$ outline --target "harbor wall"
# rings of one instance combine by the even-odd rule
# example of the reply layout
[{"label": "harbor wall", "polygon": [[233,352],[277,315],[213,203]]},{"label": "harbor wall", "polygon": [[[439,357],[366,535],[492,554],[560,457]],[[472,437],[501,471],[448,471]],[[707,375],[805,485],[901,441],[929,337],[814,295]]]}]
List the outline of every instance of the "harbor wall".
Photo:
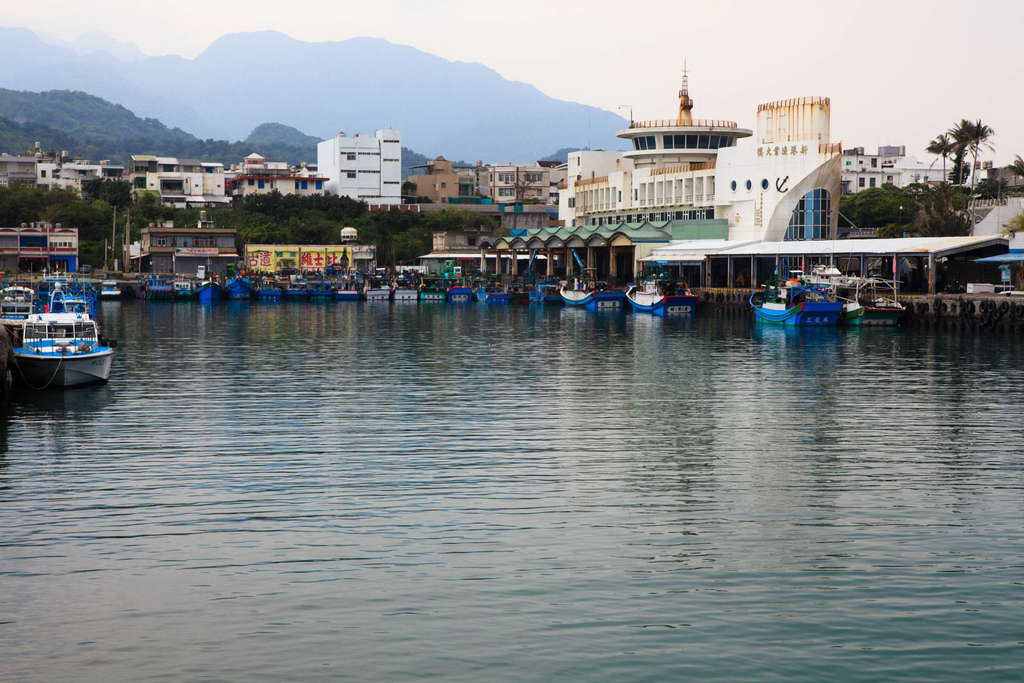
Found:
[{"label": "harbor wall", "polygon": [[[1024,297],[977,294],[908,294],[897,297],[906,307],[903,324],[924,327],[988,330],[1003,332],[1024,333]],[[705,288],[694,290],[700,295],[704,312],[729,316],[750,316],[751,312],[748,303],[751,290],[730,288]]]}]

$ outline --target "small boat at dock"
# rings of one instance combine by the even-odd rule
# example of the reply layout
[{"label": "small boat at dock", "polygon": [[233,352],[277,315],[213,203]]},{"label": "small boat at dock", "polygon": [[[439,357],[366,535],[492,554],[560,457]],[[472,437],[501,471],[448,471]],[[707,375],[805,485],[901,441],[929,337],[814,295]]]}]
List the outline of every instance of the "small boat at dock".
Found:
[{"label": "small boat at dock", "polygon": [[309,290],[306,280],[301,278],[295,278],[289,283],[284,291],[284,296],[287,301],[305,301],[309,299]]},{"label": "small boat at dock", "polygon": [[447,289],[446,298],[446,302],[459,304],[464,303],[471,303],[475,298],[473,288],[467,283],[459,281],[452,281]]},{"label": "small boat at dock", "polygon": [[171,283],[164,279],[155,276],[151,276],[144,281],[145,298],[152,300],[173,300],[174,296],[174,289]]},{"label": "small boat at dock", "polygon": [[255,294],[258,299],[264,301],[281,301],[283,294],[282,288],[272,281],[263,281],[256,287]]},{"label": "small boat at dock", "polygon": [[766,323],[807,326],[825,326],[837,324],[843,309],[842,303],[836,300],[835,290],[827,285],[806,283],[798,276],[803,274],[794,270],[793,277],[784,283],[779,283],[777,276],[773,275],[760,291],[752,292],[749,303],[758,321]]},{"label": "small boat at dock", "polygon": [[0,319],[7,321],[22,321],[35,312],[36,298],[35,291],[28,287],[15,285],[7,287],[0,291]]},{"label": "small boat at dock", "polygon": [[53,387],[63,388],[98,382],[106,382],[109,378],[114,350],[100,339],[96,324],[89,315],[82,313],[43,313],[30,315],[23,324],[20,344],[12,352],[21,378],[30,388],[40,390]]},{"label": "small boat at dock", "polygon": [[[905,314],[905,306],[898,301],[898,281],[881,278],[843,275],[838,269],[831,265],[827,266],[820,265],[813,268],[811,274],[805,277],[805,282],[832,287],[836,292],[838,300],[842,303],[843,311],[840,320],[842,324],[852,326],[897,326]],[[896,266],[894,261],[893,270],[895,275]]]},{"label": "small boat at dock", "polygon": [[626,297],[633,311],[651,313],[657,315],[684,315],[697,313],[698,297],[690,292],[685,283],[674,283],[663,277],[653,275],[644,279],[638,284],[629,287],[626,292]]},{"label": "small boat at dock", "polygon": [[608,287],[606,283],[585,278],[573,278],[560,288],[559,293],[562,300],[566,305],[574,307],[583,307],[593,310],[623,310],[626,301],[625,292]]},{"label": "small boat at dock", "polygon": [[364,298],[368,301],[389,301],[392,294],[392,289],[390,284],[387,279],[377,276],[372,276],[366,279],[363,292]]},{"label": "small boat at dock", "polygon": [[228,280],[225,285],[225,290],[228,298],[232,300],[247,300],[252,297],[253,289],[253,283],[249,278],[241,276],[236,276]]},{"label": "small boat at dock", "polygon": [[173,282],[174,298],[177,301],[190,301],[196,299],[197,293],[195,284],[192,280],[179,278]]},{"label": "small boat at dock", "polygon": [[198,285],[198,301],[202,304],[209,305],[219,303],[223,295],[223,289],[220,284],[213,280],[206,280]]},{"label": "small boat at dock", "polygon": [[119,284],[116,280],[104,280],[99,284],[101,285],[100,296],[101,300],[120,300],[122,297],[122,293]]},{"label": "small boat at dock", "polygon": [[420,284],[418,294],[418,298],[420,302],[442,302],[446,301],[448,291],[444,280],[438,277],[425,277]]},{"label": "small boat at dock", "polygon": [[562,305],[563,301],[559,293],[560,288],[557,281],[551,280],[536,283],[529,293],[529,299],[530,303],[534,303],[548,305]]}]

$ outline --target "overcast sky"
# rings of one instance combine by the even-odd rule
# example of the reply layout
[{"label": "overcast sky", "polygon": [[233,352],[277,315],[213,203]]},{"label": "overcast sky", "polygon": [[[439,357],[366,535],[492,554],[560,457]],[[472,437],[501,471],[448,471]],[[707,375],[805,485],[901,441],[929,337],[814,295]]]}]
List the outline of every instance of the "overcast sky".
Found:
[{"label": "overcast sky", "polygon": [[303,41],[322,41],[371,36],[413,46],[451,60],[482,62],[508,78],[530,83],[552,96],[616,110],[618,105],[631,104],[637,119],[673,116],[682,60],[688,59],[696,117],[734,119],[751,128],[755,106],[762,101],[809,95],[832,97],[832,137],[847,147],[905,143],[913,154],[960,118],[982,119],[996,130],[996,158],[1001,164],[1024,152],[1024,52],[1021,48],[1024,25],[1024,0],[989,0],[985,3],[947,0],[813,0],[749,0],[623,2],[524,0],[496,3],[462,0],[350,2],[346,0],[248,0],[242,4],[204,0],[38,0],[19,2],[4,0],[3,25],[28,27],[43,35],[69,41],[92,29],[136,44],[144,53],[194,56],[224,33],[276,29]]}]

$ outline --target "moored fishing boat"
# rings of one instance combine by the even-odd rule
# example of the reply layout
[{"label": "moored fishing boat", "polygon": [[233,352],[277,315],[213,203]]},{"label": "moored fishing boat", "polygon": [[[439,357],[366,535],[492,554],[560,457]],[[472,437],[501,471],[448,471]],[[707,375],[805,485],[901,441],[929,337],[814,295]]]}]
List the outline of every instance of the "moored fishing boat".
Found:
[{"label": "moored fishing boat", "polygon": [[299,278],[294,278],[287,286],[284,291],[284,296],[287,301],[306,301],[309,297],[309,292],[308,285],[305,279]]},{"label": "moored fishing boat", "polygon": [[308,284],[310,299],[316,301],[327,301],[335,299],[335,292],[330,283],[323,281],[315,281]]},{"label": "moored fishing boat", "polygon": [[236,276],[228,280],[225,285],[225,291],[229,299],[234,300],[247,300],[251,298],[253,291],[253,283],[249,278],[242,276]]},{"label": "moored fishing boat", "polygon": [[392,294],[392,289],[390,284],[387,279],[379,276],[371,276],[366,279],[363,292],[364,298],[368,301],[389,301]]},{"label": "moored fishing boat", "polygon": [[109,380],[113,348],[103,343],[99,337],[96,324],[86,313],[45,313],[30,315],[23,324],[20,345],[12,351],[21,379],[31,388],[39,390],[52,387],[68,387]]},{"label": "moored fishing boat", "polygon": [[104,280],[99,284],[101,285],[100,296],[101,300],[119,300],[123,296],[119,284],[116,280]]},{"label": "moored fishing boat", "polygon": [[424,277],[421,282],[418,292],[418,300],[421,302],[442,302],[446,301],[447,295],[447,288],[444,281],[440,278],[436,277]]},{"label": "moored fishing boat", "polygon": [[674,283],[663,277],[651,276],[642,280],[639,284],[629,287],[626,292],[626,297],[633,311],[651,313],[657,315],[691,315],[697,313],[698,297],[690,292],[685,283]]},{"label": "moored fishing boat", "polygon": [[415,302],[418,298],[418,291],[416,278],[413,274],[406,272],[397,277],[394,284],[393,301]]},{"label": "moored fishing boat", "polygon": [[14,285],[0,290],[0,319],[8,321],[22,321],[35,312],[36,298],[35,291],[28,287]]},{"label": "moored fishing boat", "polygon": [[283,292],[280,286],[272,280],[264,280],[259,283],[255,290],[255,294],[257,298],[263,301],[281,301]]},{"label": "moored fishing boat", "polygon": [[198,285],[198,301],[203,304],[215,304],[221,301],[223,294],[223,289],[219,283],[213,280],[205,280]]},{"label": "moored fishing boat", "polygon": [[145,299],[156,300],[172,300],[174,297],[174,290],[172,285],[166,280],[155,276],[151,276],[144,281],[145,295]]},{"label": "moored fishing boat", "polygon": [[337,284],[335,288],[335,300],[340,301],[357,302],[362,300],[362,291],[356,276],[344,276]]},{"label": "moored fishing boat", "polygon": [[188,279],[180,278],[173,281],[174,299],[178,301],[190,301],[196,299],[197,295],[197,290],[194,282]]},{"label": "moored fishing boat", "polygon": [[836,300],[834,289],[826,285],[804,283],[798,278],[794,278],[781,285],[774,274],[761,290],[752,293],[749,302],[757,320],[761,322],[787,325],[818,326],[836,325],[842,312],[842,304]]},{"label": "moored fishing boat", "polygon": [[529,293],[529,302],[548,305],[560,305],[564,302],[559,294],[559,286],[557,281],[545,281],[536,283]]},{"label": "moored fishing boat", "polygon": [[[874,277],[850,276],[844,275],[834,266],[815,266],[805,282],[829,286],[836,290],[838,299],[844,308],[839,322],[851,326],[897,326],[905,314],[905,306],[898,301],[899,280]],[[896,260],[894,256],[893,261],[893,273],[896,274]]]},{"label": "moored fishing boat", "polygon": [[473,289],[468,283],[456,280],[449,283],[446,294],[446,301],[449,303],[469,303],[475,300]]},{"label": "moored fishing boat", "polygon": [[625,293],[608,287],[605,283],[582,277],[569,280],[560,288],[559,293],[562,300],[566,305],[574,307],[585,307],[591,310],[620,310],[624,308],[625,302]]}]

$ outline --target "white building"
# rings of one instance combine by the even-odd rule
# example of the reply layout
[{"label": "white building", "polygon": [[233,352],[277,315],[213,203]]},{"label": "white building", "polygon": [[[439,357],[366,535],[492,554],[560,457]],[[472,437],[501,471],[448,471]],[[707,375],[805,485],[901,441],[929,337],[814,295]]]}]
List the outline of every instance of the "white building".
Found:
[{"label": "white building", "polygon": [[528,164],[497,164],[488,166],[486,182],[486,194],[499,204],[512,203],[549,203],[551,190],[550,185],[551,169],[538,163]]},{"label": "white building", "polygon": [[316,168],[311,168],[307,165],[293,166],[285,162],[270,162],[258,153],[251,153],[237,166],[235,166],[226,174],[231,196],[245,196],[277,192],[283,195],[293,195],[306,196],[325,194],[328,178],[321,176]]},{"label": "white building", "polygon": [[37,160],[36,166],[36,185],[41,187],[71,189],[81,194],[82,182],[91,179],[104,179],[114,181],[122,181],[124,170],[124,165],[105,161],[95,163],[85,160],[72,160],[62,157]]},{"label": "white building", "polygon": [[379,130],[372,136],[358,134],[349,136],[342,133],[318,144],[318,173],[326,179],[327,193],[345,196],[374,205],[401,205],[401,143],[399,130]]},{"label": "white building", "polygon": [[838,218],[837,203],[840,186],[840,144],[830,142],[830,100],[823,97],[807,97],[770,102],[757,107],[755,130],[745,129],[730,121],[694,119],[685,73],[675,120],[634,121],[617,135],[631,143],[633,149],[626,152],[577,152],[569,155],[566,187],[559,195],[559,215],[566,227],[605,226],[671,221],[674,229],[687,222],[710,221],[727,228],[729,239],[817,239],[835,234]]},{"label": "white building", "polygon": [[[935,158],[927,162],[921,161],[912,156],[907,156],[905,146],[884,146],[879,148],[877,154],[866,154],[863,146],[844,150],[842,160],[842,194],[850,194],[888,184],[901,188],[918,183],[937,183],[943,181],[943,167],[941,159]],[[950,164],[947,163],[946,172],[950,171]]]},{"label": "white building", "polygon": [[133,191],[136,195],[155,194],[163,205],[179,208],[220,206],[231,202],[225,191],[225,173],[223,164],[182,158],[141,155],[132,155],[129,170]]}]

